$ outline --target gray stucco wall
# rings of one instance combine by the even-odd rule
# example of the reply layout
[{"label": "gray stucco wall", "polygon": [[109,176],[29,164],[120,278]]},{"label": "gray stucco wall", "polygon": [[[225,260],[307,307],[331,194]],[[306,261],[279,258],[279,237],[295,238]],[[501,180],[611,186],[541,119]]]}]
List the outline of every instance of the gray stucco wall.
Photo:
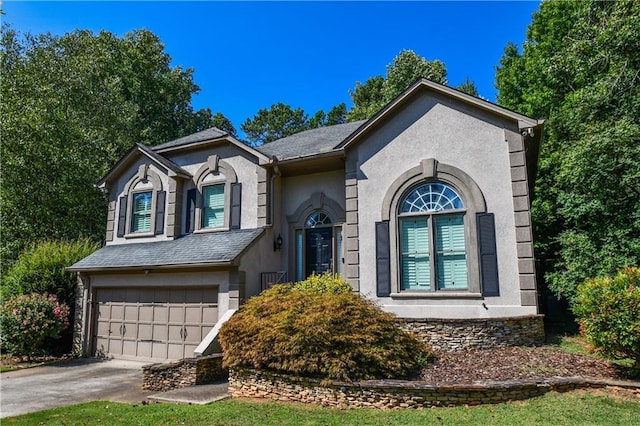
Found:
[{"label": "gray stucco wall", "polygon": [[[218,146],[200,149],[172,155],[166,154],[168,158],[188,172],[193,175],[206,163],[209,156],[216,155],[222,160],[229,164],[234,170],[237,176],[237,181],[242,183],[241,228],[254,228],[258,227],[258,172],[260,168],[257,164],[257,159],[253,158],[249,155],[230,145],[222,145]],[[186,195],[187,189],[193,187],[189,182],[185,182],[183,194],[182,195],[183,205],[187,206]],[[186,217],[182,217],[181,228],[184,232]]]},{"label": "gray stucco wall", "polygon": [[[359,248],[359,283],[361,293],[376,300],[387,309],[402,317],[409,318],[435,317],[439,318],[502,317],[536,314],[536,306],[522,306],[520,291],[509,151],[509,146],[505,138],[505,128],[517,131],[515,124],[458,104],[448,98],[422,94],[348,152],[347,163],[354,165],[358,196],[357,213]],[[420,297],[414,298],[392,297],[376,298],[375,222],[380,221],[383,201],[386,191],[402,173],[430,157],[467,173],[480,188],[485,198],[487,211],[495,214],[497,255],[499,268],[500,296],[480,298],[448,297]]]},{"label": "gray stucco wall", "polygon": [[[140,156],[132,165],[122,172],[118,180],[110,187],[110,198],[107,229],[112,232],[111,239],[107,238],[107,245],[114,244],[140,243],[144,242],[159,241],[170,239],[165,232],[163,234],[141,237],[133,236],[117,237],[119,204],[120,197],[125,196],[125,189],[136,176],[141,165],[149,165],[149,169],[150,173],[155,173],[160,179],[162,186],[161,190],[166,191],[167,195],[170,191],[170,181],[175,180],[167,175],[167,170],[158,166],[146,156]],[[166,228],[168,209],[165,209],[165,217],[164,222]],[[129,204],[126,208],[130,211],[131,207]],[[173,188],[177,188],[174,183]]]}]

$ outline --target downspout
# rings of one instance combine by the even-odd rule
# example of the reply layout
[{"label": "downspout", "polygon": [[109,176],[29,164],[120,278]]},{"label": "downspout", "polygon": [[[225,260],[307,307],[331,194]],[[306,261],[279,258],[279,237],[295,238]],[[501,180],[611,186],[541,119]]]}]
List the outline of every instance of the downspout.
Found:
[{"label": "downspout", "polygon": [[270,178],[269,185],[269,218],[268,225],[273,226],[274,222],[274,214],[275,210],[274,206],[275,202],[274,189],[274,184],[275,178],[281,176],[281,172],[277,164],[278,160],[276,156],[272,156],[273,173]]}]

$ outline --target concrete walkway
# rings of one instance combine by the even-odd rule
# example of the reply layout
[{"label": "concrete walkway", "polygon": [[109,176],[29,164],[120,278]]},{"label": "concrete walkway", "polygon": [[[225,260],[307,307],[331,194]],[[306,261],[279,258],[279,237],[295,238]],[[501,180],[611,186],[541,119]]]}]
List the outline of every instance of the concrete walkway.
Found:
[{"label": "concrete walkway", "polygon": [[142,390],[142,367],[145,363],[136,361],[114,360],[80,359],[33,368],[4,373],[0,374],[0,418],[10,417],[22,414],[63,406],[98,400],[106,400],[115,402],[140,403],[145,400],[185,403],[204,404],[227,397],[227,383],[223,382],[210,385],[203,385],[160,393]]}]

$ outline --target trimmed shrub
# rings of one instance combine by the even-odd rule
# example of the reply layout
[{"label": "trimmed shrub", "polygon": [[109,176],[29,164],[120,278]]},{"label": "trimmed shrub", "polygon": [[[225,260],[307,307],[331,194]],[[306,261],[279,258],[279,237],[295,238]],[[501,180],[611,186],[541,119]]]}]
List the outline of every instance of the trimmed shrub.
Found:
[{"label": "trimmed shrub", "polygon": [[590,279],[578,286],[576,303],[573,309],[579,322],[581,331],[589,342],[605,355],[614,358],[630,358],[634,360],[636,369],[640,369],[640,267],[629,267],[620,270],[614,278],[606,277]]},{"label": "trimmed shrub", "polygon": [[[87,239],[72,241],[46,241],[24,251],[10,269],[2,278],[2,286],[1,299],[5,300],[17,295],[34,293],[55,295],[59,301],[70,308],[70,318],[74,317],[77,279],[76,272],[68,272],[65,268],[73,264],[98,249],[99,245]],[[57,354],[68,353],[71,349],[73,331],[71,327],[64,331],[57,341],[49,341],[49,351]]]},{"label": "trimmed shrub", "polygon": [[317,275],[313,274],[305,280],[294,284],[294,288],[304,291],[308,291],[322,293],[327,293],[336,294],[344,292],[352,292],[353,290],[350,284],[341,278],[336,273],[335,275],[330,272],[325,272],[323,275]]},{"label": "trimmed shrub", "polygon": [[351,291],[341,284],[331,288],[341,288],[346,291],[325,291],[325,285],[311,284],[318,279],[323,280],[328,279],[320,277],[299,285],[277,285],[246,302],[241,308],[223,327],[220,333],[220,341],[223,350],[225,368],[249,368],[330,380],[354,380],[409,377],[418,372],[432,354],[426,344],[399,328],[394,316],[384,312],[372,302]]},{"label": "trimmed shrub", "polygon": [[46,345],[49,340],[60,338],[62,331],[69,326],[69,308],[66,304],[60,303],[54,295],[32,293],[28,295],[18,295],[4,302],[0,307],[0,327],[2,331],[0,338],[0,347],[2,352],[13,355],[39,355],[48,353]]}]

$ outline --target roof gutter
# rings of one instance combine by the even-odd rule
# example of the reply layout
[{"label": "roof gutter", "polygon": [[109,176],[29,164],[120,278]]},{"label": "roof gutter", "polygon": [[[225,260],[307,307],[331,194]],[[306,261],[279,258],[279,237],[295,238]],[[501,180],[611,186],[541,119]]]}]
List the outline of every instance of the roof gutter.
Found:
[{"label": "roof gutter", "polygon": [[70,272],[105,272],[128,271],[143,271],[147,272],[151,270],[162,269],[188,269],[195,268],[218,267],[222,267],[237,266],[234,258],[233,260],[229,260],[213,262],[191,263],[180,263],[156,265],[125,265],[109,267],[75,267],[71,266],[64,269]]},{"label": "roof gutter", "polygon": [[345,158],[346,156],[344,149],[334,149],[334,150],[313,154],[303,156],[293,157],[285,159],[279,159],[275,156],[271,156],[271,161],[264,165],[273,167],[281,165],[286,165],[304,161],[311,160],[336,157],[337,158]]}]

